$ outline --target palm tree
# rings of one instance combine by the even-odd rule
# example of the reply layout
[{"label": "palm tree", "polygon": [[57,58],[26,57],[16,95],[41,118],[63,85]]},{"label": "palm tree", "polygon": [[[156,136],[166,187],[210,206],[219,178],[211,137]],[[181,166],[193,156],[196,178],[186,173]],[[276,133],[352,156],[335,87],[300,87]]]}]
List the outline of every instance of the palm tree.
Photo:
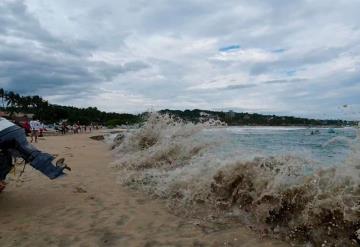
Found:
[{"label": "palm tree", "polygon": [[5,90],[2,88],[0,88],[0,96],[2,100],[2,107],[4,110],[4,107],[5,109],[4,104]]},{"label": "palm tree", "polygon": [[15,98],[15,93],[11,91],[7,92],[6,92],[5,96],[6,106],[7,109],[10,113],[11,116],[14,112]]},{"label": "palm tree", "polygon": [[11,91],[5,93],[5,99],[7,103],[6,105],[8,110],[9,110],[11,116],[13,113],[18,111],[18,106],[20,102],[21,97],[20,96],[20,95],[15,93]]},{"label": "palm tree", "polygon": [[32,98],[29,96],[22,96],[21,98],[20,96],[20,100],[19,104],[21,109],[21,111],[25,112],[29,112],[32,105]]}]

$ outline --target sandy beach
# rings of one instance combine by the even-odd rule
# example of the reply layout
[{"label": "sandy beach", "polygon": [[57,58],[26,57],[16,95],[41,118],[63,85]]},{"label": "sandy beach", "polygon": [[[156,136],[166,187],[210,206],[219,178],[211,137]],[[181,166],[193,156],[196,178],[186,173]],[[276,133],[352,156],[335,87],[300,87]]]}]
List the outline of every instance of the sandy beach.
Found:
[{"label": "sandy beach", "polygon": [[228,229],[219,229],[193,219],[179,217],[171,214],[163,201],[152,199],[140,192],[136,192],[117,184],[114,172],[109,164],[112,160],[111,153],[108,146],[102,142],[88,138],[97,133],[75,135],[42,137],[36,146],[43,150],[59,157],[65,157],[72,168],[72,172],[67,176],[57,180],[51,181],[28,165],[24,174],[18,179],[19,171],[8,179],[9,184],[5,191],[0,194],[0,246],[7,246],[147,246],[279,246],[289,246],[281,242],[267,239],[262,239],[255,233],[241,226]]}]

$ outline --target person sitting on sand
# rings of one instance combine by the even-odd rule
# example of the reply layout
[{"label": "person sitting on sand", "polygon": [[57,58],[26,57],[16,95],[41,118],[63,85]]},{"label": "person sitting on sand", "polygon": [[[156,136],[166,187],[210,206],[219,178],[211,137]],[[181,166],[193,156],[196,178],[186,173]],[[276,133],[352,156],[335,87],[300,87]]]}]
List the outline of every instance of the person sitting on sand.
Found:
[{"label": "person sitting on sand", "polygon": [[0,147],[1,151],[0,170],[0,192],[5,188],[6,184],[4,180],[12,168],[12,156],[16,156],[17,154],[24,159],[26,163],[30,163],[32,167],[38,170],[50,179],[54,179],[59,177],[65,175],[64,169],[70,170],[72,169],[63,162],[66,161],[62,158],[57,161],[55,165],[52,162],[55,158],[49,154],[41,152],[32,145],[28,143],[24,130],[20,127],[7,120],[4,118],[0,117]]}]

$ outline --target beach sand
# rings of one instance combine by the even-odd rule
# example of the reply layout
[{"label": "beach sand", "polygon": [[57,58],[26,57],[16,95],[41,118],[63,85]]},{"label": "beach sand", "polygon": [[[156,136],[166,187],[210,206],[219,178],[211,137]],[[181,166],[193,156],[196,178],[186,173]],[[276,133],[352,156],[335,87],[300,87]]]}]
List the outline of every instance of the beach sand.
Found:
[{"label": "beach sand", "polygon": [[93,134],[86,134],[59,136],[50,136],[42,138],[36,146],[45,151],[60,157],[65,157],[72,168],[72,172],[67,176],[57,180],[51,181],[29,166],[27,166],[24,174],[18,180],[19,169],[15,177],[11,174],[8,186],[4,192],[0,194],[0,246],[7,246],[145,246],[237,246],[289,246],[281,242],[267,239],[260,239],[257,234],[243,227],[233,227],[229,229],[219,229],[192,219],[182,218],[171,214],[163,201],[151,199],[142,193],[133,191],[116,183],[116,178],[112,169],[109,164],[112,160],[111,154],[107,145],[100,141],[96,141],[89,138]]}]

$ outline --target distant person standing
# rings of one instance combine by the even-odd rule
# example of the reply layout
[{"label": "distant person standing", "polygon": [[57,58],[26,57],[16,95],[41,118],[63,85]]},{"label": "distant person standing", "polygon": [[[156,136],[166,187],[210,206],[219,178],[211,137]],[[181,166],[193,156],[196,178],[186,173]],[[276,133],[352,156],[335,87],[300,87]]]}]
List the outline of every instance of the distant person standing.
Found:
[{"label": "distant person standing", "polygon": [[77,133],[81,133],[82,131],[82,129],[80,124],[78,121],[77,126]]},{"label": "distant person standing", "polygon": [[43,132],[46,131],[45,126],[42,122],[39,122],[40,125],[39,134],[38,136],[41,137],[43,137]]},{"label": "distant person standing", "polygon": [[31,135],[31,142],[33,142],[35,138],[35,143],[37,143],[37,141],[39,133],[41,126],[40,122],[38,120],[34,120],[34,119],[30,121]]},{"label": "distant person standing", "polygon": [[26,120],[23,125],[24,131],[25,129],[25,134],[27,135],[31,134],[31,129],[30,124],[28,120]]},{"label": "distant person standing", "polygon": [[79,126],[75,123],[73,126],[73,132],[74,134],[78,134],[79,130]]},{"label": "distant person standing", "polygon": [[66,130],[67,128],[65,123],[64,121],[61,125],[61,132],[64,136],[66,134]]}]

